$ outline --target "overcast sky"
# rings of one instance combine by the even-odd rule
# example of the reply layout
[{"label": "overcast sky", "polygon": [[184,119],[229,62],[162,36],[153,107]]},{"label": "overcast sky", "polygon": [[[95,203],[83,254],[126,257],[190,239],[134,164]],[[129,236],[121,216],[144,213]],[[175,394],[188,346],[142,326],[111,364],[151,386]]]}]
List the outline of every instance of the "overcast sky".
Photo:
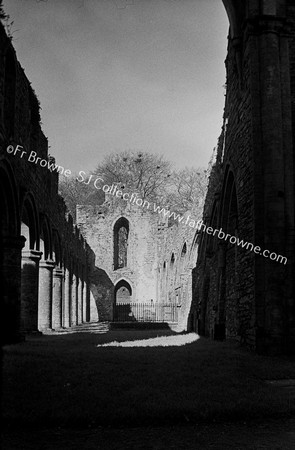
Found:
[{"label": "overcast sky", "polygon": [[93,169],[106,153],[131,149],[163,154],[177,166],[206,166],[220,133],[223,112],[225,75],[224,63],[227,42],[228,20],[221,0],[4,0],[4,8],[14,22],[14,43],[18,58],[34,88],[41,103],[43,130],[49,140],[50,153],[55,156],[58,163],[74,171]]}]

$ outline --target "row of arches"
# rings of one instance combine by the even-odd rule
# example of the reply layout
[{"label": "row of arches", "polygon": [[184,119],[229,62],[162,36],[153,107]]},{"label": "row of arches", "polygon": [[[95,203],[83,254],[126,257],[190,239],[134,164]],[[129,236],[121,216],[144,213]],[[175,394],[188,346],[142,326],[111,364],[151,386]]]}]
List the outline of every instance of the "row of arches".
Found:
[{"label": "row of arches", "polygon": [[12,168],[7,160],[1,159],[0,164],[0,190],[1,232],[0,236],[1,256],[1,276],[3,283],[4,300],[3,305],[3,341],[18,340],[23,333],[42,331],[72,326],[89,320],[89,287],[87,280],[86,242],[79,234],[77,230],[73,233],[72,223],[64,221],[61,225],[63,237],[58,229],[54,227],[46,212],[39,212],[33,194],[17,186]]},{"label": "row of arches", "polygon": [[[194,298],[193,303],[196,310],[191,312],[197,316],[193,322],[195,327],[199,333],[219,339],[223,339],[227,336],[233,338],[242,333],[239,318],[238,273],[237,269],[238,259],[238,247],[215,236],[202,233],[200,237],[199,252],[199,261],[202,261],[203,267],[202,276],[195,280],[199,288],[193,287]],[[237,191],[234,173],[228,164],[225,170],[223,183],[220,194],[216,195],[212,206],[211,213],[207,220],[207,226],[217,229],[236,237],[239,237],[239,213]],[[251,258],[250,253],[246,257]]]},{"label": "row of arches", "polygon": [[159,272],[160,298],[162,302],[174,302],[181,304],[184,296],[184,292],[186,285],[187,277],[189,273],[190,262],[190,255],[187,246],[187,242],[184,242],[179,251],[172,251],[169,258],[168,258],[161,263],[158,272]]}]

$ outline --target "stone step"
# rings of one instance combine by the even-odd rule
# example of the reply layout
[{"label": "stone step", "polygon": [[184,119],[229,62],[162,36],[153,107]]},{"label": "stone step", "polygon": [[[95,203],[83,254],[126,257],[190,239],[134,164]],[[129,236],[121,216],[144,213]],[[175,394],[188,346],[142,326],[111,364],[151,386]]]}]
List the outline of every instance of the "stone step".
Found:
[{"label": "stone step", "polygon": [[49,335],[60,335],[78,333],[98,333],[96,334],[108,332],[110,328],[109,323],[110,322],[96,322],[94,323],[85,323],[77,325],[67,328],[61,328],[53,330],[51,329],[42,331],[42,334]]}]

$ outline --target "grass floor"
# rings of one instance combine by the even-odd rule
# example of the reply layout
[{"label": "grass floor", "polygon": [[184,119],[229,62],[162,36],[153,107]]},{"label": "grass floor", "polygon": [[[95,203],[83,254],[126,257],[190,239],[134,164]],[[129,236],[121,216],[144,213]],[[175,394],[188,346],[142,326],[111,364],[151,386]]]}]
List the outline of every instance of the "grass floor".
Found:
[{"label": "grass floor", "polygon": [[176,334],[170,331],[116,330],[101,334],[86,333],[56,336],[31,337],[24,343],[8,346],[3,349],[3,379],[2,406],[3,418],[7,425],[40,426],[48,427],[53,426],[78,427],[160,425],[182,423],[192,424],[203,421],[219,421],[276,417],[286,414],[295,414],[295,398],[283,393],[282,389],[266,383],[265,379],[295,379],[295,359],[263,357],[239,348],[236,344],[215,342],[201,338],[180,346],[174,345],[175,339],[165,346],[160,346],[147,347],[135,346],[101,345],[106,343],[142,340]]}]

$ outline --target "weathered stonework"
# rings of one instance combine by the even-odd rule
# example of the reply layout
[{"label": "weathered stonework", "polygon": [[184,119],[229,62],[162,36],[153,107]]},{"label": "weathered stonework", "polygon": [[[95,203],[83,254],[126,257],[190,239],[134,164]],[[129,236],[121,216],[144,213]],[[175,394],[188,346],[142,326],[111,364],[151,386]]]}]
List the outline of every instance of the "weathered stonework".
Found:
[{"label": "weathered stonework", "polygon": [[[117,301],[116,286],[124,280],[130,287],[133,295],[127,300],[136,303],[143,303],[154,302],[159,304],[176,305],[177,311],[169,318],[169,307],[167,307],[166,316],[167,321],[178,319],[179,329],[186,330],[192,295],[192,280],[191,273],[197,257],[196,234],[196,227],[188,226],[200,219],[196,214],[197,208],[185,214],[181,222],[168,227],[168,220],[163,214],[155,213],[153,206],[149,208],[141,207],[107,193],[105,202],[101,205],[95,206],[77,206],[77,223],[83,235],[89,243],[95,254],[95,261],[94,268],[90,276],[92,306],[91,310],[94,316],[98,310],[99,320],[112,320],[114,316],[113,308]],[[127,259],[127,266],[122,268],[115,268],[114,262],[115,252],[115,224],[123,218],[129,222],[129,229]]]},{"label": "weathered stonework", "polygon": [[236,339],[259,352],[279,353],[294,350],[295,324],[294,277],[294,119],[294,58],[295,52],[294,43],[295,29],[294,12],[295,6],[293,1],[245,1],[244,2],[224,1],[231,24],[226,63],[227,75],[227,88],[223,131],[219,142],[217,158],[211,177],[204,212],[204,221],[209,225],[220,228],[229,233],[277,254],[287,257],[288,261],[286,265],[217,239],[201,236],[199,242],[200,251],[194,275],[193,291],[194,299],[191,312],[193,328],[206,335],[220,339],[227,337]]},{"label": "weathered stonework", "polygon": [[[22,332],[78,324],[86,320],[104,320],[112,317],[114,301],[120,288],[120,298],[124,298],[129,286],[132,300],[141,301],[171,302],[179,305],[179,324],[216,339],[233,338],[259,352],[269,353],[294,352],[295,344],[294,242],[295,154],[294,149],[295,127],[295,5],[293,0],[223,0],[230,22],[230,30],[226,62],[227,86],[223,129],[218,144],[216,159],[211,174],[203,217],[205,224],[288,258],[286,265],[193,229],[183,222],[177,226],[168,227],[165,221],[137,206],[119,202],[91,208],[85,206],[78,209],[78,221],[84,234],[94,247],[94,254],[67,213],[64,202],[58,195],[58,175],[23,158],[6,152],[7,145],[20,146],[29,154],[32,150],[45,161],[54,161],[48,154],[47,140],[40,127],[38,101],[16,57],[10,41],[0,26],[0,207],[1,223],[0,246],[1,253],[0,270],[2,287],[2,328],[5,342],[18,341]],[[128,265],[114,267],[113,226],[121,216],[129,225]]]},{"label": "weathered stonework", "polygon": [[[53,158],[48,155],[48,144],[39,124],[39,103],[17,59],[10,40],[1,25],[0,30],[0,192],[0,210],[1,222],[0,241],[1,259],[0,263],[1,285],[1,321],[2,341],[7,343],[20,340],[25,333],[49,330],[53,328],[68,327],[72,324],[77,323],[76,316],[82,317],[83,308],[83,321],[89,320],[89,290],[88,275],[91,258],[91,250],[67,211],[64,201],[58,194],[58,174],[29,160],[29,156],[32,150],[45,161],[54,162]],[[78,279],[86,294],[81,300],[82,290],[73,296],[80,306],[75,311],[72,297],[74,277]],[[68,272],[67,289],[65,289],[65,276]],[[15,151],[18,145],[21,151]]]},{"label": "weathered stonework", "polygon": [[[158,216],[146,209],[126,201],[107,194],[105,203],[96,207],[82,206],[77,206],[77,223],[83,235],[91,246],[95,254],[95,268],[91,274],[91,290],[92,298],[97,306],[100,318],[111,321],[113,317],[113,305],[115,301],[115,292],[118,282],[124,280],[130,285],[132,292],[131,302],[148,302],[157,300],[157,270],[158,250],[157,246]],[[114,269],[114,227],[119,218],[126,218],[129,224],[129,230],[127,256],[127,267]]]}]

